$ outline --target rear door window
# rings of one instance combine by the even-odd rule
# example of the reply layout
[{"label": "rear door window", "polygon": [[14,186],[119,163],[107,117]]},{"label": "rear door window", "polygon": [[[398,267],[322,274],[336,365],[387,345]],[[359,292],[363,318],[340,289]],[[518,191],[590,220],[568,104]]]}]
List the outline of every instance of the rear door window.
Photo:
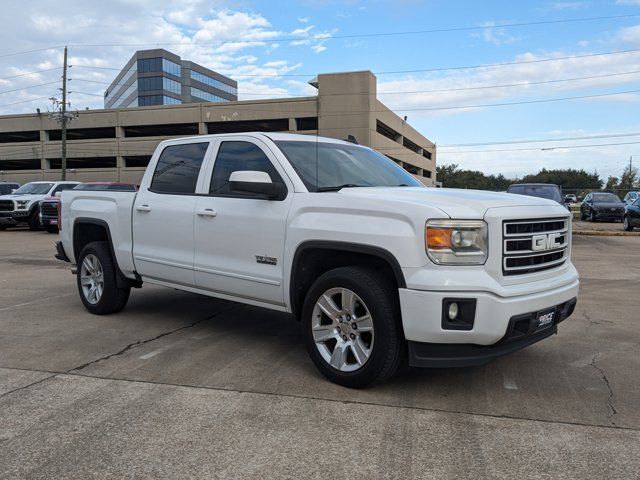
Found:
[{"label": "rear door window", "polygon": [[197,181],[202,163],[209,144],[208,142],[167,146],[163,150],[157,163],[151,183],[150,190],[157,193],[174,194],[195,194]]}]

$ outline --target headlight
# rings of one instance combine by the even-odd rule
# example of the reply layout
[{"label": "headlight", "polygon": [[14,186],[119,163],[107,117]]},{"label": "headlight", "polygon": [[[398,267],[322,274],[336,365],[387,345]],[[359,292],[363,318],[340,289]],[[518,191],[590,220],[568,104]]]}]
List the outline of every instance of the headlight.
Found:
[{"label": "headlight", "polygon": [[425,242],[427,255],[434,263],[442,265],[479,265],[484,264],[487,258],[488,247],[488,228],[486,222],[479,220],[431,220],[426,223],[425,236]]},{"label": "headlight", "polygon": [[16,202],[18,210],[19,209],[25,209],[27,206],[29,202],[28,200],[17,200]]}]

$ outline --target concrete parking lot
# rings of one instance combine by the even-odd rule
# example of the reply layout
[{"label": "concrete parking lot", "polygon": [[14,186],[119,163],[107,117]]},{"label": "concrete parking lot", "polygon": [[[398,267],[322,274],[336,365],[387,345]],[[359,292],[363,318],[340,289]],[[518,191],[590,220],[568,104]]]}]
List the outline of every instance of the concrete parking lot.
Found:
[{"label": "concrete parking lot", "polygon": [[329,383],[316,372],[303,347],[298,326],[285,315],[154,286],[134,291],[124,312],[106,317],[91,316],[83,308],[67,266],[53,259],[54,234],[14,230],[0,232],[0,478],[172,477],[243,478],[640,478],[640,237],[575,237],[573,255],[583,281],[576,314],[560,325],[559,335],[482,367],[438,370],[407,369],[393,381],[365,390],[349,390]]}]

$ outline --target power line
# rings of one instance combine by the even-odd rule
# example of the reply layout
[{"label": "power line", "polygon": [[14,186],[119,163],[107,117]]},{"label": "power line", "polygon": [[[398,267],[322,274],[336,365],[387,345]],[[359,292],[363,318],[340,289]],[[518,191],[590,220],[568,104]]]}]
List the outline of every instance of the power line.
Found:
[{"label": "power line", "polygon": [[[496,89],[503,88],[567,82],[588,80],[635,74],[640,73],[640,70],[597,75],[547,80],[507,84],[490,85],[444,89],[422,90],[383,92],[378,92],[378,95],[404,95],[430,93],[436,93],[460,91],[488,89]],[[284,97],[276,94],[247,92],[239,91],[237,95],[248,96],[256,96],[272,98],[300,98],[293,96]],[[342,96],[365,95],[371,95],[371,92],[358,92],[354,93],[337,93],[323,94],[323,96]],[[112,82],[77,78],[73,78],[76,81],[108,85],[112,85]],[[113,85],[115,87],[126,84],[124,81]],[[103,96],[98,94],[91,94],[96,95]]]},{"label": "power line", "polygon": [[[463,70],[517,65],[538,63],[572,59],[577,59],[613,55],[635,53],[640,52],[640,49],[629,49],[622,50],[596,53],[555,57],[531,60],[523,60],[519,61],[472,65],[448,67],[439,67],[420,69],[405,70],[385,71],[371,72],[377,75],[417,73]],[[291,73],[271,74],[249,74],[237,73],[232,75],[239,78],[244,77],[303,77],[316,76],[316,74]],[[101,70],[120,71],[120,68],[85,65],[73,65],[77,68],[97,69]]]},{"label": "power line", "polygon": [[3,77],[0,77],[0,80],[4,80],[14,78],[26,76],[55,70],[61,69],[63,67],[55,67],[47,69],[46,69],[30,72]]},{"label": "power line", "polygon": [[5,54],[0,55],[0,58],[4,58],[7,57],[20,55],[24,54],[37,53],[39,52],[51,50],[63,48],[63,46],[54,46],[50,47],[47,47],[39,49],[28,50],[24,51],[16,52]]},{"label": "power line", "polygon": [[634,133],[621,133],[598,135],[575,137],[551,138],[541,139],[517,140],[496,142],[475,143],[439,145],[440,148],[447,147],[458,147],[481,146],[501,145],[512,144],[539,143],[554,141],[565,141],[582,140],[625,137],[636,136],[640,136],[640,132]]},{"label": "power line", "polygon": [[32,99],[20,101],[2,105],[0,105],[0,109],[1,108],[18,104],[31,102],[41,100],[50,98],[50,96],[43,96],[45,97],[40,97]]},{"label": "power line", "polygon": [[636,142],[626,142],[612,143],[598,144],[576,145],[562,145],[550,147],[525,148],[503,149],[476,150],[470,151],[446,151],[442,152],[438,151],[438,154],[445,154],[478,153],[504,152],[517,151],[550,151],[558,149],[592,148],[625,145],[631,145],[640,144],[640,141]]},{"label": "power line", "polygon": [[53,84],[57,84],[59,82],[47,82],[49,83],[44,83],[36,85],[28,86],[20,88],[9,90],[4,91],[0,91],[0,94],[10,93],[13,92],[30,89],[39,87]]},{"label": "power line", "polygon": [[464,26],[422,30],[387,32],[382,32],[355,34],[331,35],[321,34],[306,36],[276,37],[265,39],[248,40],[240,38],[205,42],[132,43],[128,44],[70,44],[69,47],[120,47],[153,46],[162,45],[166,46],[181,45],[219,45],[238,43],[262,43],[266,41],[279,41],[283,42],[300,40],[321,41],[336,39],[345,39],[379,37],[400,36],[453,32],[458,31],[468,31],[541,25],[608,20],[639,17],[640,14],[625,14],[619,15],[588,17],[522,22],[515,22],[490,25]]}]

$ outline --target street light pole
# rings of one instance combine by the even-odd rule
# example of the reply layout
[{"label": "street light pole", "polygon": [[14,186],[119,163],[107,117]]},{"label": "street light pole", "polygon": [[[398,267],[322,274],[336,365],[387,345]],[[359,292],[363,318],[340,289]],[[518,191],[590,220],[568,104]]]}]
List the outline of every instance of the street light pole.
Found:
[{"label": "street light pole", "polygon": [[67,101],[67,46],[65,46],[64,51],[62,91],[61,120],[61,180],[66,180],[66,168],[67,164],[66,153],[67,127],[67,115],[66,117]]}]

